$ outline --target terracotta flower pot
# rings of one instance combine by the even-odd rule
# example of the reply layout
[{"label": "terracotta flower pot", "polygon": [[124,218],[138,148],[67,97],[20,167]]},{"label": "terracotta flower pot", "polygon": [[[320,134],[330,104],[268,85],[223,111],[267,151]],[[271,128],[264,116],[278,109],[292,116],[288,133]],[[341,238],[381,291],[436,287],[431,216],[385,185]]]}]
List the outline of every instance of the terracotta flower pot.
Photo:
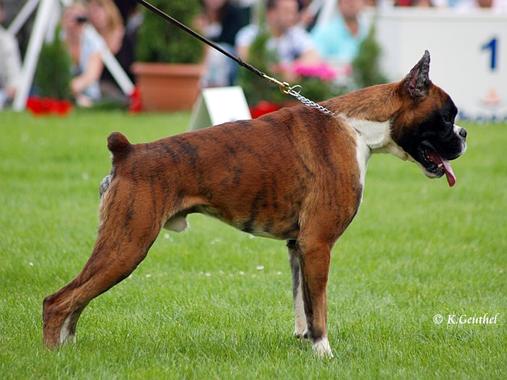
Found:
[{"label": "terracotta flower pot", "polygon": [[200,88],[200,79],[204,72],[204,65],[196,64],[174,64],[152,63],[135,63],[132,71],[136,74],[137,82],[141,96],[142,108],[147,111],[173,111],[190,110],[198,97]]}]

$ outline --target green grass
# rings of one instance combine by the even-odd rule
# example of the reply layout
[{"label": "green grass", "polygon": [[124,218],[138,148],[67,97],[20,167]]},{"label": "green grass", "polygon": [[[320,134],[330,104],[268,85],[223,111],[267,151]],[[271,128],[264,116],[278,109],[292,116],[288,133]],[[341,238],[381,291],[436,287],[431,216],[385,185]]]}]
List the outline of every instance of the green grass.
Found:
[{"label": "green grass", "polygon": [[[34,118],[26,114],[0,113],[0,373],[2,378],[242,378],[316,379],[327,378],[507,378],[506,336],[507,160],[505,153],[507,125],[485,126],[469,125],[469,150],[454,166],[459,184],[450,190],[444,180],[428,180],[416,166],[381,154],[370,159],[364,203],[354,222],[334,248],[329,288],[329,337],[336,357],[332,360],[318,360],[312,354],[310,345],[292,338],[293,322],[290,277],[284,242],[251,237],[214,220],[197,215],[190,217],[191,229],[183,234],[162,233],[134,275],[91,303],[79,322],[77,343],[52,353],[41,345],[41,305],[43,297],[59,289],[76,275],[90,255],[97,227],[98,184],[111,167],[105,139],[112,130],[124,131],[132,142],[141,142],[184,131],[189,120],[186,114],[172,115],[130,116],[122,114],[78,113],[67,119]],[[436,314],[499,315],[497,325],[435,325],[431,318]]]}]

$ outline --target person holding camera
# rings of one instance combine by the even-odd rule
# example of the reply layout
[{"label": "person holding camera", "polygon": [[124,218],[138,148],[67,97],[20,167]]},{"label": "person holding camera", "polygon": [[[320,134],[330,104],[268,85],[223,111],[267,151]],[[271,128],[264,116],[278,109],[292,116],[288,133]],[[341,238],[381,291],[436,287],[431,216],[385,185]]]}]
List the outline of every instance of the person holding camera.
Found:
[{"label": "person holding camera", "polygon": [[71,84],[71,89],[77,104],[82,107],[91,107],[95,101],[100,100],[101,96],[99,81],[103,68],[103,64],[101,55],[102,51],[105,47],[103,42],[94,37],[90,30],[86,27],[87,19],[87,10],[81,3],[76,3],[65,9],[62,20],[63,37],[68,49],[72,63],[73,78]]}]

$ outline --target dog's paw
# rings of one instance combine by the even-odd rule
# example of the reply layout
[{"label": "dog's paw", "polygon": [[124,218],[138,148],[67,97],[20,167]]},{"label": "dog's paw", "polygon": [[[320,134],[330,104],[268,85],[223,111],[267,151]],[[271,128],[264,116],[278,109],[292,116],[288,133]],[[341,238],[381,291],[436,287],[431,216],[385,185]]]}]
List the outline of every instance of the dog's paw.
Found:
[{"label": "dog's paw", "polygon": [[303,332],[295,330],[293,335],[295,338],[303,340],[309,339],[309,335],[308,331],[303,331]]},{"label": "dog's paw", "polygon": [[307,323],[305,315],[296,313],[296,315],[294,327],[294,336],[300,339],[308,339],[309,336]]},{"label": "dog's paw", "polygon": [[328,340],[327,337],[324,337],[314,342],[313,346],[313,350],[318,357],[323,358],[329,358],[329,359],[334,357]]},{"label": "dog's paw", "polygon": [[75,332],[70,331],[71,316],[70,316],[65,319],[65,320],[61,328],[59,336],[59,343],[60,345],[67,344],[72,344],[76,342]]}]

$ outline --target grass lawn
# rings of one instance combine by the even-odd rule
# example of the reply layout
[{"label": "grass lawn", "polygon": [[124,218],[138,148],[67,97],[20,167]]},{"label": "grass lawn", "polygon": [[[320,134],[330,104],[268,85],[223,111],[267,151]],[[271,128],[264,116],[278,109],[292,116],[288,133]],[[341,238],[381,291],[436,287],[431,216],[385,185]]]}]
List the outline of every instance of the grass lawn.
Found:
[{"label": "grass lawn", "polygon": [[[459,181],[451,190],[445,180],[428,180],[415,165],[379,154],[370,160],[364,200],[357,218],[334,248],[329,288],[329,338],[336,358],[322,361],[313,356],[310,344],[293,339],[293,316],[289,265],[284,242],[252,237],[204,216],[190,216],[191,229],[181,234],[162,232],[145,260],[131,277],[91,303],[79,322],[77,343],[52,353],[41,345],[41,306],[43,297],[59,289],[76,275],[90,255],[97,228],[98,184],[111,168],[105,139],[112,130],[124,131],[132,142],[143,142],[186,130],[188,114],[130,116],[119,113],[90,113],[77,113],[69,118],[35,118],[27,114],[0,113],[0,377],[4,379],[43,378],[239,378],[317,379],[328,378],[507,378],[506,294],[507,240],[507,125],[483,126],[465,125],[469,131],[469,151],[453,165]],[[496,325],[448,324],[448,315],[483,316],[498,316]],[[433,315],[442,314],[444,323],[434,324]]]}]

